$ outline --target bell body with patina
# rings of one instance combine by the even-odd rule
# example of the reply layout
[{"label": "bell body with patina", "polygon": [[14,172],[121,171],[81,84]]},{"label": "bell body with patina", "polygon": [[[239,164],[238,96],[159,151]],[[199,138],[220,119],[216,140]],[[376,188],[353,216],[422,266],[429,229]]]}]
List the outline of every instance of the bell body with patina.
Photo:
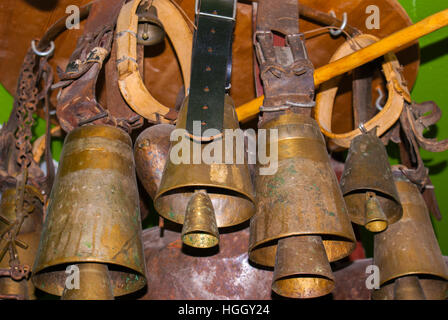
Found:
[{"label": "bell body with patina", "polygon": [[[42,199],[38,189],[28,185],[25,188],[25,193],[24,197],[26,202],[25,208],[28,213],[20,229],[17,239],[27,246],[26,248],[16,245],[19,260],[21,265],[26,265],[32,268],[35,259],[43,224],[43,209],[41,201]],[[30,279],[15,280],[10,277],[0,277],[0,295],[6,295],[15,296],[21,299],[36,299],[34,294],[35,288]],[[12,223],[16,220],[16,189],[6,189],[2,194],[0,205],[0,213],[2,217],[0,221],[0,235],[4,232],[9,225],[5,222]],[[10,255],[6,253],[0,262],[0,268],[5,269],[9,268]]]},{"label": "bell body with patina", "polygon": [[138,21],[137,38],[137,43],[147,46],[156,45],[164,40],[165,33],[164,28],[162,23],[159,19],[157,15],[157,9],[153,6],[151,6],[147,9],[142,10],[140,7],[136,12],[139,17]]},{"label": "bell body with patina", "polygon": [[[248,167],[245,161],[237,161],[237,142],[233,141],[233,158],[231,163],[225,163],[226,145],[226,134],[210,142],[202,142],[188,138],[187,130],[180,130],[176,140],[172,142],[160,185],[154,199],[154,204],[158,213],[163,217],[179,224],[183,224],[188,204],[190,199],[196,190],[205,190],[213,205],[218,228],[234,226],[247,221],[253,214],[255,210],[255,198]],[[234,104],[230,97],[226,95],[223,125],[224,129],[239,129],[239,123],[234,108]],[[204,150],[218,150],[222,150],[222,158],[208,164],[203,158],[198,161],[194,159],[195,155],[205,155]],[[176,129],[185,129],[188,104],[188,97],[184,102],[177,121]],[[173,162],[173,157],[185,156],[184,151],[188,154],[181,162]],[[181,143],[186,143],[188,150],[179,148]],[[244,150],[244,140],[241,148]]]},{"label": "bell body with patina", "polygon": [[[118,128],[102,125],[90,125],[77,128],[68,134],[65,140],[56,177],[50,197],[47,215],[34,268],[33,282],[40,289],[55,295],[62,295],[65,287],[67,265],[87,263],[107,265],[114,296],[121,296],[138,290],[146,285],[145,268],[141,238],[141,226],[138,195],[131,139],[128,134]],[[107,274],[95,279],[108,279]],[[98,299],[107,298],[107,296],[102,296]]]},{"label": "bell body with patina", "polygon": [[[334,285],[329,263],[348,256],[355,247],[355,237],[335,174],[331,166],[324,139],[316,122],[308,116],[292,113],[288,113],[264,123],[259,129],[276,130],[278,135],[278,140],[267,139],[267,150],[271,150],[270,144],[276,143],[278,147],[277,172],[271,175],[260,175],[260,169],[257,173],[256,181],[257,211],[251,220],[250,229],[249,257],[251,261],[263,266],[274,267],[274,280],[273,289],[278,293],[285,296],[301,298],[315,297],[329,293]],[[294,252],[296,257],[287,258],[284,253],[277,253],[281,241],[290,243],[282,245],[282,250]],[[314,263],[304,263],[300,261],[302,253],[310,259],[314,259]],[[288,285],[283,281],[276,284],[275,282],[283,278],[293,283]],[[299,240],[289,239],[295,237],[303,239]],[[291,265],[282,267],[282,263]],[[309,247],[316,247],[311,252]]]},{"label": "bell body with patina", "polygon": [[396,188],[393,180],[391,168],[388,159],[386,150],[382,142],[376,135],[374,130],[360,135],[352,140],[340,183],[351,221],[357,224],[365,226],[369,230],[373,232],[377,232],[385,230],[388,224],[394,223],[400,219],[402,215],[402,209]]},{"label": "bell body with patina", "polygon": [[[403,216],[399,221],[392,225],[386,230],[374,235],[374,262],[380,269],[380,285],[391,285],[392,281],[402,277],[417,276],[426,296],[441,297],[446,293],[448,274],[448,268],[445,263],[430,220],[429,213],[424,200],[416,185],[411,182],[398,170],[393,170],[394,177],[397,189],[403,209]],[[413,285],[410,281],[407,286]],[[415,288],[414,292],[419,292]]]},{"label": "bell body with patina", "polygon": [[164,168],[169,154],[170,144],[170,136],[175,127],[169,124],[157,124],[146,129],[140,133],[135,142],[134,149],[134,154],[137,174],[140,181],[150,196],[154,198],[161,181]]}]

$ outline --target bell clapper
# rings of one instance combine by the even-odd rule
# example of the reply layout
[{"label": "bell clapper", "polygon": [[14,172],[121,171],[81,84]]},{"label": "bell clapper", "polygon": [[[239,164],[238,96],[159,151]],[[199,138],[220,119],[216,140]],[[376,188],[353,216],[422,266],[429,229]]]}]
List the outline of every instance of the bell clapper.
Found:
[{"label": "bell clapper", "polygon": [[273,291],[282,296],[293,298],[312,298],[322,296],[330,293],[334,287],[334,278],[322,240],[321,236],[293,236],[280,239],[278,242],[272,287]]},{"label": "bell clapper", "polygon": [[374,232],[380,232],[385,230],[388,226],[388,222],[383,210],[375,193],[373,192],[366,192],[365,213],[366,217],[366,222],[365,226],[369,231]]},{"label": "bell clapper", "polygon": [[207,190],[196,190],[190,199],[186,209],[185,218],[182,230],[182,235],[181,235],[183,243],[189,246],[197,248],[210,248],[219,244],[219,235],[214,208],[210,198],[206,191]]}]

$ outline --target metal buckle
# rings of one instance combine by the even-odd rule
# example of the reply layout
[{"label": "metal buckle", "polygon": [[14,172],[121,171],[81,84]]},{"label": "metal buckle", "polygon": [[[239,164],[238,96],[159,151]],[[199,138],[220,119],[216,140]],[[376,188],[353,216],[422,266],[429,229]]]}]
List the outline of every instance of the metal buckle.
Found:
[{"label": "metal buckle", "polygon": [[199,3],[203,0],[195,0],[195,14],[197,15],[201,15],[219,18],[229,20],[235,21],[237,5],[237,0],[233,0],[233,12],[232,17],[220,15],[218,14],[214,14],[202,12],[200,12],[199,5],[200,7]]}]

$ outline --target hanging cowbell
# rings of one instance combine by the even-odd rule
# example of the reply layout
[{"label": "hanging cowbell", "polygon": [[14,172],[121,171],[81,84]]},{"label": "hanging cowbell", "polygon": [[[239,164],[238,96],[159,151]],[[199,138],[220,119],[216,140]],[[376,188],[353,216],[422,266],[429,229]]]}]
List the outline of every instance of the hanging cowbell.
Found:
[{"label": "hanging cowbell", "polygon": [[146,129],[137,137],[134,148],[134,154],[137,174],[146,191],[147,191],[153,200],[161,181],[163,172],[170,148],[170,135],[175,127],[169,124],[157,124]]},{"label": "hanging cowbell", "polygon": [[350,218],[354,223],[365,226],[370,232],[379,232],[385,230],[387,226],[399,220],[402,215],[402,209],[394,182],[386,150],[383,144],[376,134],[376,129],[369,132],[365,132],[352,140],[340,183]]},{"label": "hanging cowbell", "polygon": [[[42,229],[43,215],[42,196],[38,190],[32,186],[26,184],[24,196],[24,208],[27,212],[18,234],[15,245],[18,261],[23,266],[27,266],[31,268],[34,262],[37,250]],[[34,287],[30,279],[20,279],[16,280],[11,277],[0,277],[0,295],[18,299],[35,299],[34,291]],[[15,188],[13,189],[6,189],[2,194],[0,205],[0,235],[4,235],[16,220],[16,209],[17,193]],[[0,257],[0,269],[6,269],[10,267],[11,256],[2,249],[3,257]]]},{"label": "hanging cowbell", "polygon": [[[206,150],[222,151],[221,156],[226,156],[226,147],[227,135],[223,134],[220,138],[205,142],[198,141],[189,137],[186,130],[180,130],[180,139],[172,143],[160,186],[154,199],[155,208],[161,216],[179,224],[183,224],[183,240],[186,245],[201,248],[207,248],[216,245],[220,239],[213,224],[219,228],[237,225],[247,221],[255,212],[253,189],[248,168],[244,161],[237,161],[238,152],[235,139],[231,142],[233,152],[231,164],[217,161],[209,163],[203,159],[197,160],[196,156],[202,157]],[[230,97],[226,95],[225,101],[223,129],[239,129],[239,126],[233,103]],[[184,102],[177,121],[176,129],[186,129],[188,102],[188,97]],[[177,162],[176,157],[184,158]],[[242,145],[244,151],[244,139]]]},{"label": "hanging cowbell", "polygon": [[[68,134],[65,140],[57,174],[50,197],[48,209],[34,267],[33,283],[40,289],[66,299],[108,299],[137,291],[146,285],[145,266],[141,236],[141,225],[139,207],[139,201],[131,139],[128,134],[118,128],[102,125],[90,125],[77,128]],[[73,275],[79,270],[79,287],[66,286],[68,277]]]},{"label": "hanging cowbell", "polygon": [[251,220],[250,229],[249,259],[257,264],[274,268],[274,275],[272,289],[282,296],[298,298],[308,298],[321,296],[330,293],[334,286],[334,280],[329,263],[348,256],[355,247],[355,237],[335,174],[331,166],[324,139],[316,122],[309,116],[289,112],[262,124],[259,129],[277,130],[278,140],[268,139],[266,150],[271,150],[270,144],[274,143],[278,144],[278,160],[276,173],[269,175],[261,175],[258,169],[256,180],[257,212]]},{"label": "hanging cowbell", "polygon": [[393,173],[400,200],[403,207],[403,217],[383,232],[375,234],[374,241],[374,264],[378,266],[380,274],[380,289],[371,295],[375,299],[445,299],[448,287],[448,268],[445,263],[432,227],[427,207],[423,198],[416,185],[409,181],[400,170],[394,170]]},{"label": "hanging cowbell", "polygon": [[147,46],[156,45],[164,40],[165,33],[164,28],[162,22],[158,18],[157,13],[157,9],[153,6],[149,6],[146,2],[146,6],[139,6],[136,13],[138,16],[137,39],[137,43]]}]

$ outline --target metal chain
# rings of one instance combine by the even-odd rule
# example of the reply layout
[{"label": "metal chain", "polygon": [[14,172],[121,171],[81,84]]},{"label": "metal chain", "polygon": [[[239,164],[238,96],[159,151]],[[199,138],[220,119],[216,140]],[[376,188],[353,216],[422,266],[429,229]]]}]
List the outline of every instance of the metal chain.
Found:
[{"label": "metal chain", "polygon": [[20,75],[16,96],[18,108],[16,114],[18,121],[18,128],[15,134],[16,142],[16,146],[19,151],[17,157],[16,161],[22,168],[27,167],[31,164],[32,158],[32,147],[31,143],[32,133],[32,127],[34,123],[33,114],[35,113],[38,100],[37,95],[38,95],[36,65],[36,57],[31,48],[26,54]]}]

